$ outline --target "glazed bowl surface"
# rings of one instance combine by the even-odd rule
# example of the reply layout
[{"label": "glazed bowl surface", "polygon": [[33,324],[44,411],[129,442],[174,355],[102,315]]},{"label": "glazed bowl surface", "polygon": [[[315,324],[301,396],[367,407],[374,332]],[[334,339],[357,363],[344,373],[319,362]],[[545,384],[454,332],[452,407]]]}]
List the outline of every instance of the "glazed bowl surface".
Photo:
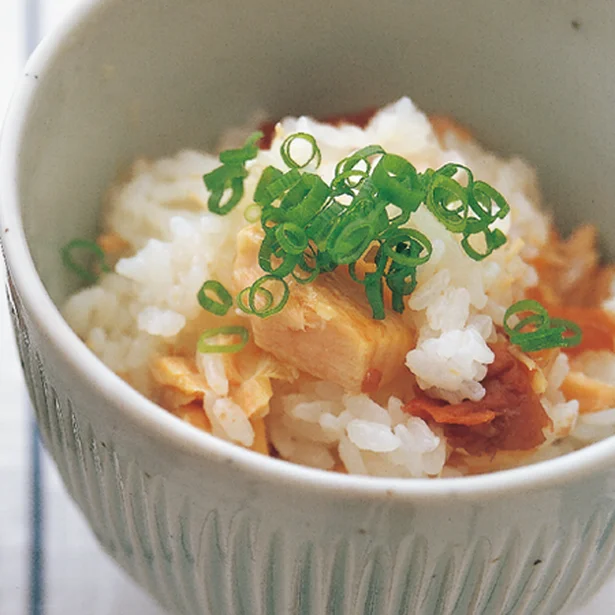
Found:
[{"label": "glazed bowl surface", "polygon": [[615,562],[615,439],[609,439],[573,454],[536,465],[484,476],[435,480],[382,479],[326,473],[258,455],[195,430],[146,400],[100,363],[63,321],[58,309],[75,287],[58,258],[60,247],[75,236],[95,236],[104,189],[138,156],[156,157],[187,147],[208,149],[227,128],[246,122],[256,110],[265,109],[271,117],[302,113],[327,116],[380,105],[409,94],[425,111],[449,113],[472,128],[480,140],[503,154],[520,154],[537,167],[542,185],[563,231],[586,220],[600,226],[606,255],[615,254],[615,211],[610,203],[615,192],[615,139],[608,134],[614,107],[615,8],[609,0],[498,3],[468,0],[458,7],[444,0],[399,0],[340,2],[181,0],[104,0],[84,3],[34,54],[21,80],[4,128],[0,153],[1,238],[8,274],[8,293],[24,371],[42,435],[67,487],[104,548],[144,587],[174,613],[222,615],[558,614],[588,599],[605,581]]}]

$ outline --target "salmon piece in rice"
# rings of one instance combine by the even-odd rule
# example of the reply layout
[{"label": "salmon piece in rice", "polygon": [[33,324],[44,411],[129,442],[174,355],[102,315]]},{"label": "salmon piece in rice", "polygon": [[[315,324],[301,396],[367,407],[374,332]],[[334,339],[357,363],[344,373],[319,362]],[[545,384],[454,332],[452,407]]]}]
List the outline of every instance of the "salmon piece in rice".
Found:
[{"label": "salmon piece in rice", "polygon": [[168,387],[179,391],[185,396],[194,400],[199,399],[203,399],[204,394],[208,389],[207,381],[198,371],[195,363],[183,357],[171,356],[158,356],[151,361],[150,368],[150,372],[155,382],[163,388]]},{"label": "salmon piece in rice", "polygon": [[598,234],[595,226],[587,224],[576,229],[568,239],[563,241],[555,229],[551,229],[550,237],[538,257],[532,261],[540,280],[538,286],[530,291],[530,296],[551,305],[562,305],[568,307],[597,307],[610,296],[611,283],[615,275],[615,266],[601,267],[597,243]]},{"label": "salmon piece in rice", "polygon": [[[384,320],[374,320],[362,286],[353,282],[346,272],[341,270],[321,275],[313,283],[304,285],[289,281],[290,299],[281,312],[267,318],[251,317],[252,331],[256,345],[270,353],[283,363],[290,365],[317,378],[339,384],[350,392],[360,392],[365,379],[373,369],[381,374],[378,385],[383,385],[390,381],[403,369],[405,355],[415,344],[415,335],[399,315],[390,311]],[[238,251],[234,272],[235,292],[251,285],[264,274],[258,263],[258,254],[263,235],[261,229],[251,225],[238,234]]]},{"label": "salmon piece in rice", "polygon": [[210,433],[212,429],[211,424],[205,412],[201,403],[193,402],[189,404],[178,408],[173,413],[181,419],[187,422],[193,426]]},{"label": "salmon piece in rice", "polygon": [[604,410],[615,407],[615,386],[590,377],[579,371],[571,371],[566,377],[561,388],[563,395],[569,400],[573,399],[579,401],[579,412],[582,414],[598,412]]},{"label": "salmon piece in rice", "polygon": [[96,241],[97,245],[109,256],[115,256],[120,254],[128,249],[130,245],[126,240],[117,233],[108,233],[99,235]]},{"label": "salmon piece in rice", "polygon": [[254,431],[254,443],[250,449],[266,455],[270,454],[268,437],[267,434],[265,421],[261,418],[258,418],[251,421]]}]

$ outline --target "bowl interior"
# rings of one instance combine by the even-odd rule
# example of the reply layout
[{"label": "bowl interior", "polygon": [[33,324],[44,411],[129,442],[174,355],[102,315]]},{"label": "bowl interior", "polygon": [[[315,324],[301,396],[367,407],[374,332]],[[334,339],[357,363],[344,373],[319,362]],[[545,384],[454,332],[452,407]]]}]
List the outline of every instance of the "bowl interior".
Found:
[{"label": "bowl interior", "polygon": [[76,282],[61,266],[59,248],[75,236],[94,236],[106,187],[137,156],[160,156],[185,147],[208,148],[226,128],[245,122],[255,110],[263,109],[274,119],[286,114],[328,115],[383,104],[407,93],[426,111],[450,113],[471,127],[484,143],[505,154],[520,154],[537,167],[542,184],[564,230],[584,220],[598,222],[606,245],[615,248],[615,218],[610,202],[615,191],[615,138],[608,134],[615,102],[612,60],[615,56],[614,11],[610,0],[582,4],[571,0],[537,3],[531,0],[502,3],[468,0],[458,7],[445,0],[418,1],[398,0],[341,2],[264,0],[249,4],[219,0],[150,0],[146,3],[105,0],[83,14],[67,38],[49,41],[30,65],[26,79],[35,92],[24,112],[24,132],[17,155],[20,201],[29,246],[40,275],[53,300],[60,305]]}]

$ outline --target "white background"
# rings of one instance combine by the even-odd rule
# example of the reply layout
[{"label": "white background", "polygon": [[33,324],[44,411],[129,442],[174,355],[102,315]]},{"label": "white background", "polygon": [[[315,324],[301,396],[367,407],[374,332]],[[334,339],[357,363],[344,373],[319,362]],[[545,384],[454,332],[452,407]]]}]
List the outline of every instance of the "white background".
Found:
[{"label": "white background", "polygon": [[[4,292],[0,296],[0,615],[23,615],[27,613],[51,615],[162,615],[162,611],[124,576],[106,556],[100,552],[79,514],[67,497],[52,465],[45,459],[43,470],[44,497],[45,599],[43,612],[33,610],[29,600],[30,572],[30,503],[31,416],[10,329]],[[40,8],[39,23],[41,32],[48,32],[79,0],[37,0],[21,0],[0,0],[0,117],[3,117],[12,89],[25,61],[27,45],[26,26],[34,21],[25,17],[28,9],[35,12]],[[615,579],[593,601],[575,615],[609,615],[615,612]],[[0,287],[4,284],[4,274],[0,267]]]}]

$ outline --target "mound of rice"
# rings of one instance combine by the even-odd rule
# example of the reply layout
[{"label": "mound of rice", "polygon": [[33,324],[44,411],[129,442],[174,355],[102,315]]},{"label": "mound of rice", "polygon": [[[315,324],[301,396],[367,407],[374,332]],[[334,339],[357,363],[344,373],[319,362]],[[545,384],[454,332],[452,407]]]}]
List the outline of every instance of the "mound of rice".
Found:
[{"label": "mound of rice", "polygon": [[[539,281],[531,262],[548,243],[550,221],[542,211],[535,173],[520,159],[505,160],[487,152],[458,130],[437,128],[407,97],[379,111],[364,128],[348,124],[333,126],[305,117],[284,119],[276,127],[273,144],[250,162],[243,200],[227,217],[211,214],[207,208],[208,193],[201,178],[220,164],[215,155],[186,150],[169,159],[135,162],[129,179],[111,188],[102,220],[102,240],[114,245],[107,252],[114,272],[102,275],[96,285],[78,292],[65,303],[64,314],[69,324],[102,361],[140,391],[194,425],[237,444],[317,468],[378,476],[422,477],[455,476],[524,464],[569,452],[615,432],[615,408],[580,415],[578,401],[566,399],[560,388],[570,369],[568,357],[561,352],[548,372],[540,399],[553,424],[545,431],[546,441],[538,450],[455,459],[440,427],[405,412],[399,396],[382,392],[374,396],[346,392],[338,385],[308,377],[285,366],[270,367],[249,381],[266,388],[272,377],[273,396],[257,408],[247,409],[231,391],[234,385],[224,356],[197,354],[196,340],[203,329],[221,323],[201,309],[195,296],[205,280],[215,279],[231,287],[237,233],[248,224],[244,217],[260,173],[269,164],[284,168],[278,149],[285,137],[298,131],[313,134],[321,150],[322,163],[318,171],[327,183],[333,178],[336,163],[359,148],[375,143],[410,160],[419,171],[451,162],[463,164],[503,194],[511,206],[511,214],[499,222],[509,241],[482,262],[467,258],[457,238],[445,229],[425,207],[413,214],[412,222],[433,244],[433,257],[418,269],[418,286],[410,297],[404,319],[417,333],[417,343],[406,354],[407,377],[426,395],[453,403],[481,399],[486,391],[481,383],[495,357],[489,344],[495,341],[506,309]],[[615,353],[603,351],[580,355],[576,369],[609,386],[615,386]],[[183,358],[174,380],[151,367],[159,357]],[[223,145],[240,146],[247,133],[236,132]],[[229,316],[231,322],[243,322],[240,311]],[[615,306],[615,296],[606,306]]]}]

